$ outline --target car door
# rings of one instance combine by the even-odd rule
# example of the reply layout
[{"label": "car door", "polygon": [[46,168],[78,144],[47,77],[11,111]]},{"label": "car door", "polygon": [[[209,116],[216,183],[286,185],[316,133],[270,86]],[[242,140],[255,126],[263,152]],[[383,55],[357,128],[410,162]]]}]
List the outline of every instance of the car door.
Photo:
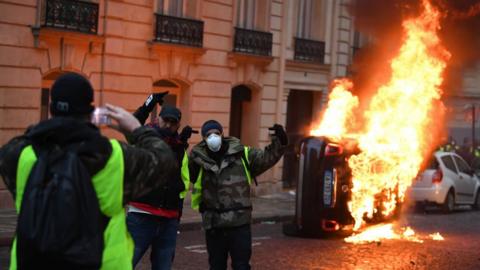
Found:
[{"label": "car door", "polygon": [[454,155],[453,157],[456,164],[459,170],[459,189],[457,193],[461,199],[462,202],[469,203],[473,202],[474,196],[475,180],[471,173],[472,171],[469,165],[462,159],[458,156]]},{"label": "car door", "polygon": [[475,194],[475,180],[472,174],[472,169],[468,165],[460,156],[454,155],[453,157],[458,168],[459,180],[460,188],[458,194],[463,202],[467,202],[469,203],[473,202],[473,197]]}]

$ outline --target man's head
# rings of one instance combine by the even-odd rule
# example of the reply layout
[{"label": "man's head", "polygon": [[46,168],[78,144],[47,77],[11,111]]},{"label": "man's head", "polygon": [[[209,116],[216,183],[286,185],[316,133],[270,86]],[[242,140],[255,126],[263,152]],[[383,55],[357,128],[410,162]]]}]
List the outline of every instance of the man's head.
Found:
[{"label": "man's head", "polygon": [[214,152],[218,152],[220,150],[222,142],[223,132],[223,128],[222,126],[218,121],[214,120],[208,120],[202,125],[201,132],[203,138],[207,144],[207,145],[210,150]]},{"label": "man's head", "polygon": [[177,108],[173,106],[165,105],[163,105],[161,110],[159,114],[159,120],[158,118],[159,127],[162,128],[168,129],[172,132],[177,132],[180,125],[181,117],[181,111]]},{"label": "man's head", "polygon": [[54,83],[51,89],[51,98],[50,111],[53,116],[64,116],[85,118],[89,118],[94,109],[92,104],[94,96],[93,88],[88,80],[79,74],[73,73],[67,73],[60,76]]}]

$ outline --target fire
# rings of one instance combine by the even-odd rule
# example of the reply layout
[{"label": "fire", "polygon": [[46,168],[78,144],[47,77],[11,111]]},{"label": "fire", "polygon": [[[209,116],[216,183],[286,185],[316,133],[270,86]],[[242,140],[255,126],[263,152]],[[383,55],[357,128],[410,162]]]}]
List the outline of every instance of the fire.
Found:
[{"label": "fire", "polygon": [[345,134],[347,121],[352,118],[353,109],[357,107],[359,103],[358,98],[352,95],[348,90],[353,87],[353,83],[347,79],[338,79],[333,82],[333,88],[329,96],[329,101],[323,116],[323,120],[316,129],[310,131],[310,136],[318,136],[322,135],[336,139],[339,139]]},{"label": "fire", "polygon": [[[407,19],[403,22],[404,36],[403,43],[398,53],[391,61],[391,76],[388,82],[377,90],[364,114],[365,123],[362,131],[357,136],[361,153],[350,158],[348,164],[352,171],[353,190],[349,208],[355,220],[354,230],[358,230],[364,224],[364,217],[372,217],[378,210],[385,216],[389,215],[404,198],[406,190],[411,184],[420,169],[421,164],[428,153],[426,149],[430,149],[429,133],[434,124],[429,117],[432,112],[438,112],[439,108],[432,105],[440,99],[442,92],[440,86],[443,80],[442,75],[451,54],[441,44],[437,32],[440,27],[440,13],[427,0],[423,0],[423,13],[415,18]],[[327,109],[319,126],[313,129],[312,134],[337,137],[348,136],[353,128],[348,122],[353,108],[358,105],[358,99],[346,91],[354,86],[349,81],[344,80],[336,84],[328,103]],[[380,235],[386,236],[391,235],[391,228],[380,229]],[[381,193],[381,206],[375,205]]]},{"label": "fire", "polygon": [[[353,235],[344,239],[345,242],[349,243],[358,244],[362,244],[376,242],[380,242],[383,240],[404,240],[419,243],[423,243],[425,238],[421,236],[416,234],[412,228],[408,227],[399,229],[398,231],[394,230],[393,224],[381,224],[379,225],[373,226],[367,229],[361,233]],[[445,240],[438,232],[429,235],[430,239],[438,241]]]}]

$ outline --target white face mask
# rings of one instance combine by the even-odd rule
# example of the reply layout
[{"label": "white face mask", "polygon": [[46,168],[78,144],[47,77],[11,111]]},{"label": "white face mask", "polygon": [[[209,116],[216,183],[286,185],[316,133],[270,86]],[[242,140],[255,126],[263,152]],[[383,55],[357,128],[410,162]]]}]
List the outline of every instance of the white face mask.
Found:
[{"label": "white face mask", "polygon": [[222,142],[222,140],[221,136],[213,133],[207,137],[206,142],[209,149],[213,152],[217,152],[220,150]]}]

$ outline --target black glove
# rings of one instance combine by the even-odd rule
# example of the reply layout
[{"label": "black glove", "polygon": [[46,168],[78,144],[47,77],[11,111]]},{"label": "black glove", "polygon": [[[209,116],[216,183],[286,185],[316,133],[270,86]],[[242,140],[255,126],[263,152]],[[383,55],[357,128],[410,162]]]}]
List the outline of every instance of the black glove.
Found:
[{"label": "black glove", "polygon": [[166,92],[156,93],[154,93],[150,95],[149,96],[145,102],[144,105],[149,111],[152,111],[156,103],[157,104],[162,105],[163,103],[163,98],[169,93],[167,90]]},{"label": "black glove", "polygon": [[182,130],[179,135],[179,139],[183,142],[186,143],[191,136],[193,132],[193,128],[187,125]]},{"label": "black glove", "polygon": [[273,136],[277,137],[280,141],[281,144],[285,146],[286,145],[288,144],[288,138],[286,133],[282,125],[276,124],[274,124],[274,126],[268,129],[274,131]]}]

